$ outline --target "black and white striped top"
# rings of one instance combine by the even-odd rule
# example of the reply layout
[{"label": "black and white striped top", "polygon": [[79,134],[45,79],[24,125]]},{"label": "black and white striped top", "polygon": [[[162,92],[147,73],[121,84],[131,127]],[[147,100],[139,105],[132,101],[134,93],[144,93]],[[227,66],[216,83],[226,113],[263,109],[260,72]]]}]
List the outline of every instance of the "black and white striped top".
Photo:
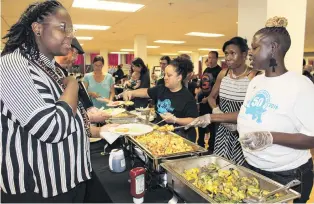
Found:
[{"label": "black and white striped top", "polygon": [[[0,187],[5,193],[12,194],[18,194],[26,192],[34,192],[42,194],[43,197],[49,197],[64,193],[75,187],[78,184],[89,179],[91,170],[89,140],[84,128],[83,117],[78,109],[74,117],[71,107],[66,102],[58,100],[63,90],[54,79],[47,75],[45,71],[31,61],[21,55],[20,50],[18,49],[12,53],[1,57],[0,78],[1,119],[0,128],[1,137],[0,142],[0,165],[1,169],[0,182]],[[54,62],[41,54],[40,57],[47,67],[55,71],[58,68],[54,66]]]}]

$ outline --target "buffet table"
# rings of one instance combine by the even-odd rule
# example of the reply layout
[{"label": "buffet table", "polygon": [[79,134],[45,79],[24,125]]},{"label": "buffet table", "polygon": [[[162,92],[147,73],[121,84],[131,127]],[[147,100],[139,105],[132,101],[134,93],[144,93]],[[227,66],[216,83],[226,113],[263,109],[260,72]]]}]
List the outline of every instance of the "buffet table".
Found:
[{"label": "buffet table", "polygon": [[[206,149],[198,146],[182,137],[171,132],[175,129],[172,125],[156,126],[152,127],[148,122],[138,118],[134,122],[134,115],[127,112],[114,117],[110,119],[111,123],[123,124],[109,131],[117,134],[122,133],[126,135],[117,140],[104,151],[105,141],[101,140],[97,142],[91,143],[91,159],[93,171],[93,179],[87,183],[87,193],[85,202],[97,202],[132,203],[133,199],[130,193],[129,172],[132,168],[141,166],[147,169],[146,174],[146,192],[144,198],[144,203],[168,203],[171,199],[171,203],[182,202],[194,203],[198,202],[203,203],[230,202],[234,203],[243,202],[258,202],[263,201],[277,203],[288,203],[301,196],[300,194],[292,190],[277,193],[267,199],[261,199],[276,189],[282,187],[282,185],[244,167],[235,164],[223,158],[216,155],[211,155],[205,156]],[[123,148],[125,155],[126,167],[126,171],[119,173],[112,173],[109,169],[109,151],[118,148]],[[299,185],[301,181],[293,181],[295,185]],[[144,127],[148,127],[147,131]]]},{"label": "buffet table", "polygon": [[[133,203],[133,199],[130,193],[130,183],[128,182],[129,176],[129,171],[131,168],[130,162],[130,158],[126,156],[126,162],[127,170],[122,173],[114,173],[110,172],[108,163],[109,159],[109,155],[103,155],[104,147],[105,144],[103,140],[97,142],[91,143],[91,159],[93,170],[93,174],[94,178],[88,182],[87,189],[87,193],[86,197],[85,202],[91,203],[100,202],[104,203],[108,202],[121,203]],[[150,189],[145,193],[144,202],[147,203],[167,203],[172,197],[172,193],[165,188]],[[107,148],[106,151],[109,152],[111,148],[115,148],[120,144],[114,143],[112,146]],[[138,162],[136,165],[139,166],[142,164]],[[106,193],[110,199],[106,198]]]}]

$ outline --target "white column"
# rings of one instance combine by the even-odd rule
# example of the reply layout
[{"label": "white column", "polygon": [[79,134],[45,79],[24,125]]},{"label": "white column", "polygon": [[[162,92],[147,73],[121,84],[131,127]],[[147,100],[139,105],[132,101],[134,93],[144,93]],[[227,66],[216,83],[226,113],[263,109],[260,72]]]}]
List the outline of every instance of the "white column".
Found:
[{"label": "white column", "polygon": [[302,63],[304,51],[305,28],[306,12],[307,0],[292,0],[288,1],[284,0],[260,0],[256,1],[248,0],[238,0],[238,35],[247,39],[249,47],[251,46],[251,42],[254,34],[260,29],[264,27],[267,20],[268,19],[275,16],[282,16],[288,19],[288,24],[287,28],[290,34],[291,38],[292,44],[285,58],[285,63],[288,70],[295,71],[302,74]]},{"label": "white column", "polygon": [[249,47],[251,46],[252,39],[255,33],[265,25],[267,18],[267,0],[257,0],[259,1],[251,0],[238,0],[238,36],[242,37],[246,39],[247,39]]},{"label": "white column", "polygon": [[134,57],[139,57],[143,60],[146,65],[147,63],[147,39],[145,35],[136,35],[134,41]]},{"label": "white column", "polygon": [[295,71],[301,74],[303,68],[302,64],[304,52],[305,30],[306,15],[307,7],[307,0],[291,0],[287,1],[283,0],[268,0],[267,9],[267,17],[280,16],[285,16],[288,20],[288,24],[287,29],[289,32],[291,39],[291,46],[285,57],[285,64],[288,70]]},{"label": "white column", "polygon": [[100,55],[103,56],[104,60],[104,62],[103,73],[107,73],[108,71],[108,50],[104,50],[106,49],[100,51]]},{"label": "white column", "polygon": [[194,69],[194,73],[197,74],[199,73],[199,62],[200,56],[198,52],[192,52],[191,57],[192,63],[193,61]]},{"label": "white column", "polygon": [[126,62],[126,55],[125,54],[121,54],[120,57],[120,62],[121,64],[125,64]]}]

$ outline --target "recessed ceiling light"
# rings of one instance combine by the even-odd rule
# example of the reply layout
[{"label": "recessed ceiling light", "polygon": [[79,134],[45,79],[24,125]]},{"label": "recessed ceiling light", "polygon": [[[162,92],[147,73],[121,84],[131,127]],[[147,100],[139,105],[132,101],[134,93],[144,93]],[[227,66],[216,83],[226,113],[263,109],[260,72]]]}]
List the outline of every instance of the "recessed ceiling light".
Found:
[{"label": "recessed ceiling light", "polygon": [[173,56],[177,56],[179,54],[177,53],[161,53],[161,55]]},{"label": "recessed ceiling light", "polygon": [[129,54],[129,52],[109,52],[112,54]]},{"label": "recessed ceiling light", "polygon": [[174,44],[182,44],[186,42],[184,41],[180,41],[166,40],[157,40],[153,42],[157,43],[161,43]]},{"label": "recessed ceiling light", "polygon": [[161,46],[147,46],[147,48],[159,48]]},{"label": "recessed ceiling light", "polygon": [[133,49],[120,49],[120,51],[122,51],[133,52],[135,50]]},{"label": "recessed ceiling light", "polygon": [[110,26],[107,26],[93,25],[77,24],[75,24],[73,25],[74,29],[79,30],[106,30],[110,28]]},{"label": "recessed ceiling light", "polygon": [[180,53],[192,53],[192,51],[177,51]]},{"label": "recessed ceiling light", "polygon": [[81,36],[77,36],[76,39],[79,40],[92,40],[93,38],[94,37]]},{"label": "recessed ceiling light", "polygon": [[203,37],[220,37],[225,35],[223,34],[210,33],[196,32],[191,32],[184,35],[194,36]]},{"label": "recessed ceiling light", "polygon": [[197,50],[206,51],[217,51],[221,49],[209,48],[201,48]]},{"label": "recessed ceiling light", "polygon": [[102,10],[114,11],[127,12],[135,12],[144,7],[144,5],[140,4],[127,3],[121,2],[97,0],[74,0],[72,6],[72,7],[77,8],[91,9]]},{"label": "recessed ceiling light", "polygon": [[82,46],[85,44],[80,44]]}]

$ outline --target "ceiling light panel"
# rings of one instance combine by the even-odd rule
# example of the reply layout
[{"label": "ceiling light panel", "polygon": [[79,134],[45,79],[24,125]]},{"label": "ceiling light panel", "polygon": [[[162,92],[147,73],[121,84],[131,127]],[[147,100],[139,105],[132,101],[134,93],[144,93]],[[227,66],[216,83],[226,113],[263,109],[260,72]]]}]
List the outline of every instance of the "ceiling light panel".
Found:
[{"label": "ceiling light panel", "polygon": [[217,51],[221,49],[211,48],[200,48],[197,50],[204,51]]},{"label": "ceiling light panel", "polygon": [[196,32],[191,32],[186,34],[184,34],[190,36],[205,37],[221,37],[225,35],[223,34],[210,33]]},{"label": "ceiling light panel", "polygon": [[158,43],[174,44],[181,44],[185,43],[185,41],[181,41],[167,40],[157,40],[153,42]]},{"label": "ceiling light panel", "polygon": [[76,36],[76,39],[79,40],[92,40],[93,38],[94,37],[80,36]]},{"label": "ceiling light panel", "polygon": [[74,0],[72,6],[72,7],[77,8],[91,9],[102,10],[112,11],[127,12],[135,12],[144,7],[146,5],[138,4],[128,3],[112,1],[108,1],[92,0]]},{"label": "ceiling light panel", "polygon": [[107,30],[111,27],[109,26],[93,25],[78,24],[74,24],[73,26],[75,30]]}]

